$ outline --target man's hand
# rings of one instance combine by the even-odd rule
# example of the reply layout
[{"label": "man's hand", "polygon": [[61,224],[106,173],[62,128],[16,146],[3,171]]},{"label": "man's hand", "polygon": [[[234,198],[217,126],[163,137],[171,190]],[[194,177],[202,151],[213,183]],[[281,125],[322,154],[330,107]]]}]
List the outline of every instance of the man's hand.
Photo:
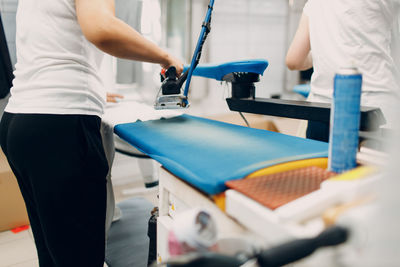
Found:
[{"label": "man's hand", "polygon": [[183,70],[183,64],[180,60],[176,58],[171,55],[168,54],[166,59],[165,62],[160,64],[162,68],[166,70],[170,67],[174,66],[176,68],[177,76],[178,77],[182,74]]}]

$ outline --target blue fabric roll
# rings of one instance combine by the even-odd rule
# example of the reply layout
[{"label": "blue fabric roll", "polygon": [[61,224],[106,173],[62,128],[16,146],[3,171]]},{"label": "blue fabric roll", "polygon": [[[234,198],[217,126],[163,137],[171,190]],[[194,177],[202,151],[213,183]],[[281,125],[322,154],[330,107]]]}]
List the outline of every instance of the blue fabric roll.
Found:
[{"label": "blue fabric roll", "polygon": [[224,182],[231,180],[240,179],[260,169],[282,163],[298,160],[328,156],[328,143],[314,141],[263,130],[249,128],[216,121],[187,115],[183,115],[175,118],[116,125],[114,131],[118,136],[162,164],[167,170],[205,193],[212,195],[222,192],[226,189]]}]

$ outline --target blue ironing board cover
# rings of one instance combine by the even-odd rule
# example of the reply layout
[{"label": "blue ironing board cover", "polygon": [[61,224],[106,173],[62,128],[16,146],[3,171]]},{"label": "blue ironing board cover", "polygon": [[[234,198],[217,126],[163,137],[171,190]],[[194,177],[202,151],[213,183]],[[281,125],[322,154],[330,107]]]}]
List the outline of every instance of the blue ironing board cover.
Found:
[{"label": "blue ironing board cover", "polygon": [[226,190],[225,181],[243,178],[257,170],[282,163],[298,160],[328,156],[328,144],[321,142],[295,137],[269,131],[249,128],[187,115],[183,115],[173,118],[116,125],[114,130],[117,135],[141,151],[162,164],[168,171],[209,195],[217,194]]}]

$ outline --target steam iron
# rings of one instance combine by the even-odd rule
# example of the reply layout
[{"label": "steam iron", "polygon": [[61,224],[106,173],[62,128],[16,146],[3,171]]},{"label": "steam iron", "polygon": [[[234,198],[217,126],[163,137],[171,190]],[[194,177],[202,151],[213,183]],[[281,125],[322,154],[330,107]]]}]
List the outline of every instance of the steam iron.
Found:
[{"label": "steam iron", "polygon": [[[202,28],[195,51],[189,68],[181,77],[177,78],[176,73],[176,67],[171,67],[167,70],[161,72],[161,78],[162,84],[159,93],[158,93],[154,107],[156,110],[169,109],[184,109],[189,107],[189,103],[188,98],[189,88],[193,72],[199,63],[201,56],[203,46],[207,37],[211,30],[211,17],[213,9],[214,4],[214,0],[210,0],[207,13],[205,19],[203,23]],[[182,86],[186,80],[186,83],[184,91],[181,90]]]},{"label": "steam iron", "polygon": [[157,96],[157,99],[155,105],[155,110],[170,109],[181,109],[189,107],[189,103],[187,97],[181,92],[182,84],[187,80],[188,70],[179,78],[177,78],[176,67],[170,67],[167,71],[163,70],[161,73],[161,79],[162,83],[161,88]]}]

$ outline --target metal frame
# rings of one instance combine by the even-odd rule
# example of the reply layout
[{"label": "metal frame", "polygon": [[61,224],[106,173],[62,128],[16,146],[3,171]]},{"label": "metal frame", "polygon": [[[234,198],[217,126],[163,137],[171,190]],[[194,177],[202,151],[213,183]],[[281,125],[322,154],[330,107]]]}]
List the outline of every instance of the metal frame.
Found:
[{"label": "metal frame", "polygon": [[[252,99],[244,99],[226,98],[230,110],[248,113],[258,114],[282,117],[297,119],[316,121],[323,122],[329,124],[330,122],[330,115],[331,105],[326,103],[321,103],[302,101],[275,99],[256,98]],[[360,131],[371,131],[379,129],[379,127],[385,123],[385,120],[382,112],[379,108],[361,107],[361,114]]]}]

